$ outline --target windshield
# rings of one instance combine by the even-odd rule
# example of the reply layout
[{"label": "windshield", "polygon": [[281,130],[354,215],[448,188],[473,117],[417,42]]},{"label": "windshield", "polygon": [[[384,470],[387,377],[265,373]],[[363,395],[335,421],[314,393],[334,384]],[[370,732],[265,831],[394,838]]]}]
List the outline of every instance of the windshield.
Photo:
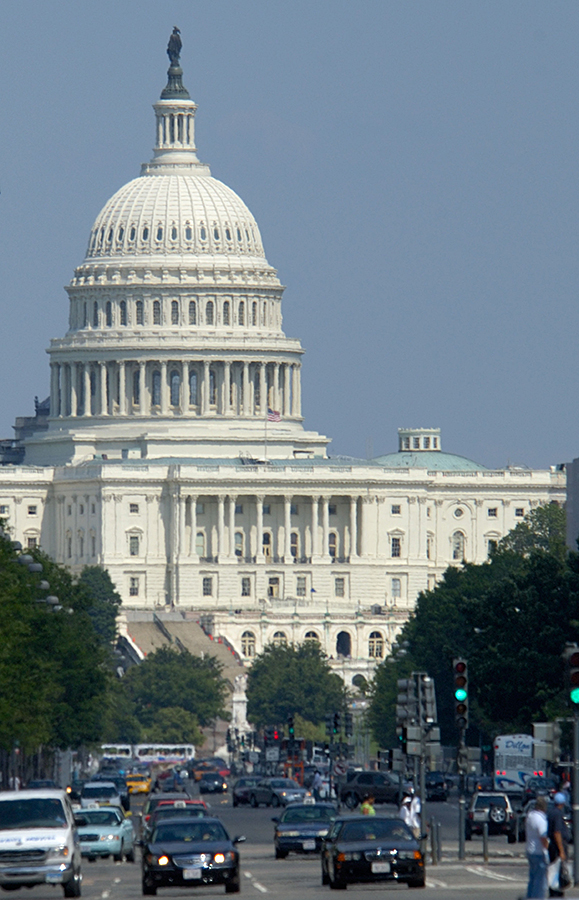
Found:
[{"label": "windshield", "polygon": [[118,814],[117,814],[112,810],[87,810],[82,812],[83,817],[87,819],[88,823],[92,825],[106,825],[117,826],[121,820]]},{"label": "windshield", "polygon": [[0,829],[31,828],[63,828],[67,823],[65,812],[61,800],[54,798],[35,798],[26,800],[0,801]]},{"label": "windshield", "polygon": [[159,824],[155,829],[152,839],[154,843],[227,841],[228,837],[222,825],[218,823],[173,822],[169,821]]},{"label": "windshield", "polygon": [[207,816],[204,808],[199,806],[195,806],[193,807],[180,808],[170,807],[157,809],[154,814],[155,823],[162,819],[189,818],[198,818]]},{"label": "windshield", "polygon": [[340,841],[372,841],[382,839],[388,839],[392,841],[414,841],[413,834],[403,822],[394,819],[390,820],[380,820],[346,823],[339,838]]},{"label": "windshield", "polygon": [[82,792],[82,797],[87,798],[110,798],[116,796],[117,793],[116,788],[105,786],[95,786],[91,787],[85,787]]},{"label": "windshield", "polygon": [[285,823],[291,823],[315,821],[330,821],[336,817],[336,809],[332,807],[312,806],[314,805],[301,808],[287,809],[283,816],[281,821]]}]

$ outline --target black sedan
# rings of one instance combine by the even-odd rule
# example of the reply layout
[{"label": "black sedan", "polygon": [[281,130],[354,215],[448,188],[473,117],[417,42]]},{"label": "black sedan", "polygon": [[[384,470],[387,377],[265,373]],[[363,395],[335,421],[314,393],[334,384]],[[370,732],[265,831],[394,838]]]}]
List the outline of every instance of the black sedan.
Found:
[{"label": "black sedan", "polygon": [[234,783],[232,790],[232,801],[234,807],[242,804],[249,804],[251,789],[257,785],[262,778],[258,776],[243,776]]},{"label": "black sedan", "polygon": [[336,819],[322,845],[321,861],[322,871],[322,884],[329,884],[332,889],[345,889],[349,883],[404,882],[411,888],[425,887],[425,873],[424,862],[419,843],[406,824],[399,819],[379,816],[359,816]]},{"label": "black sedan", "polygon": [[215,771],[207,771],[202,776],[199,782],[199,791],[201,794],[208,793],[222,793],[227,791],[228,787],[227,782],[219,772]]},{"label": "black sedan", "polygon": [[448,784],[444,774],[439,771],[426,772],[425,788],[426,786],[426,801],[432,801],[437,800],[442,801],[446,801],[448,797]]},{"label": "black sedan", "polygon": [[239,855],[234,845],[244,840],[244,837],[238,837],[231,841],[222,823],[217,819],[208,817],[199,819],[171,819],[159,822],[143,849],[142,862],[142,894],[155,895],[159,887],[205,887],[209,885],[225,885],[225,893],[237,893],[240,889]]},{"label": "black sedan", "polygon": [[320,802],[305,804],[292,804],[285,809],[281,816],[272,818],[276,825],[274,833],[274,847],[276,859],[285,859],[290,852],[299,853],[319,853],[321,849],[322,839],[327,835],[332,823],[337,816],[337,809],[333,804]]}]

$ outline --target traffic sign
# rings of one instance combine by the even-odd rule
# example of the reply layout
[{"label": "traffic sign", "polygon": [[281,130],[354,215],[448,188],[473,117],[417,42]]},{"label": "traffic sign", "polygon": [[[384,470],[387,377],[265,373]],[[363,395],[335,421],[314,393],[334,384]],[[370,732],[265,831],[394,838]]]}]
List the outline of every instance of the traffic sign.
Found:
[{"label": "traffic sign", "polygon": [[265,751],[265,757],[267,762],[275,762],[279,761],[280,752],[279,747],[267,747]]},{"label": "traffic sign", "polygon": [[346,775],[347,771],[347,766],[344,762],[337,761],[334,765],[334,775],[337,777],[342,777]]}]

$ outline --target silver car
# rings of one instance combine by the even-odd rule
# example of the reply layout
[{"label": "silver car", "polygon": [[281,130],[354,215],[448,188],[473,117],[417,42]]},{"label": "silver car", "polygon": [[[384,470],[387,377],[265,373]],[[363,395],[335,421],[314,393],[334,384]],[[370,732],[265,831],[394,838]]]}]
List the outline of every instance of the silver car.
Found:
[{"label": "silver car", "polygon": [[249,802],[252,807],[257,807],[261,804],[277,807],[286,805],[295,802],[302,802],[306,796],[309,796],[309,792],[292,779],[280,777],[272,777],[268,778],[264,778],[251,788]]}]

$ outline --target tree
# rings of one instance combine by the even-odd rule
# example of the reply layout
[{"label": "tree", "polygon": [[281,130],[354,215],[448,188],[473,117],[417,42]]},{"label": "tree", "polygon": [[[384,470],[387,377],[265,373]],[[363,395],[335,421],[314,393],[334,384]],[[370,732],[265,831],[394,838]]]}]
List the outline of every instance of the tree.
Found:
[{"label": "tree", "polygon": [[529,512],[519,524],[506,535],[499,543],[498,551],[511,551],[522,556],[527,556],[534,550],[541,550],[553,556],[562,562],[567,555],[566,540],[566,512],[556,501],[547,505],[539,506]]},{"label": "tree", "polygon": [[95,630],[105,644],[112,645],[116,637],[116,618],[122,604],[122,600],[110,578],[108,571],[98,566],[85,566],[81,572],[79,583],[86,589],[87,595],[90,599],[90,604],[87,609],[93,623]]},{"label": "tree", "polygon": [[326,714],[343,709],[345,705],[345,689],[342,679],[332,672],[325,654],[316,642],[306,642],[301,645],[269,645],[255,660],[248,676],[247,693],[248,704],[247,711],[248,719],[258,727],[270,724],[285,722],[289,714],[299,712],[302,718],[316,725],[324,721]]},{"label": "tree", "polygon": [[205,742],[205,737],[200,730],[197,718],[189,711],[180,707],[170,707],[158,710],[154,715],[152,723],[144,732],[145,740],[155,742],[180,742],[191,743],[199,747]]}]

